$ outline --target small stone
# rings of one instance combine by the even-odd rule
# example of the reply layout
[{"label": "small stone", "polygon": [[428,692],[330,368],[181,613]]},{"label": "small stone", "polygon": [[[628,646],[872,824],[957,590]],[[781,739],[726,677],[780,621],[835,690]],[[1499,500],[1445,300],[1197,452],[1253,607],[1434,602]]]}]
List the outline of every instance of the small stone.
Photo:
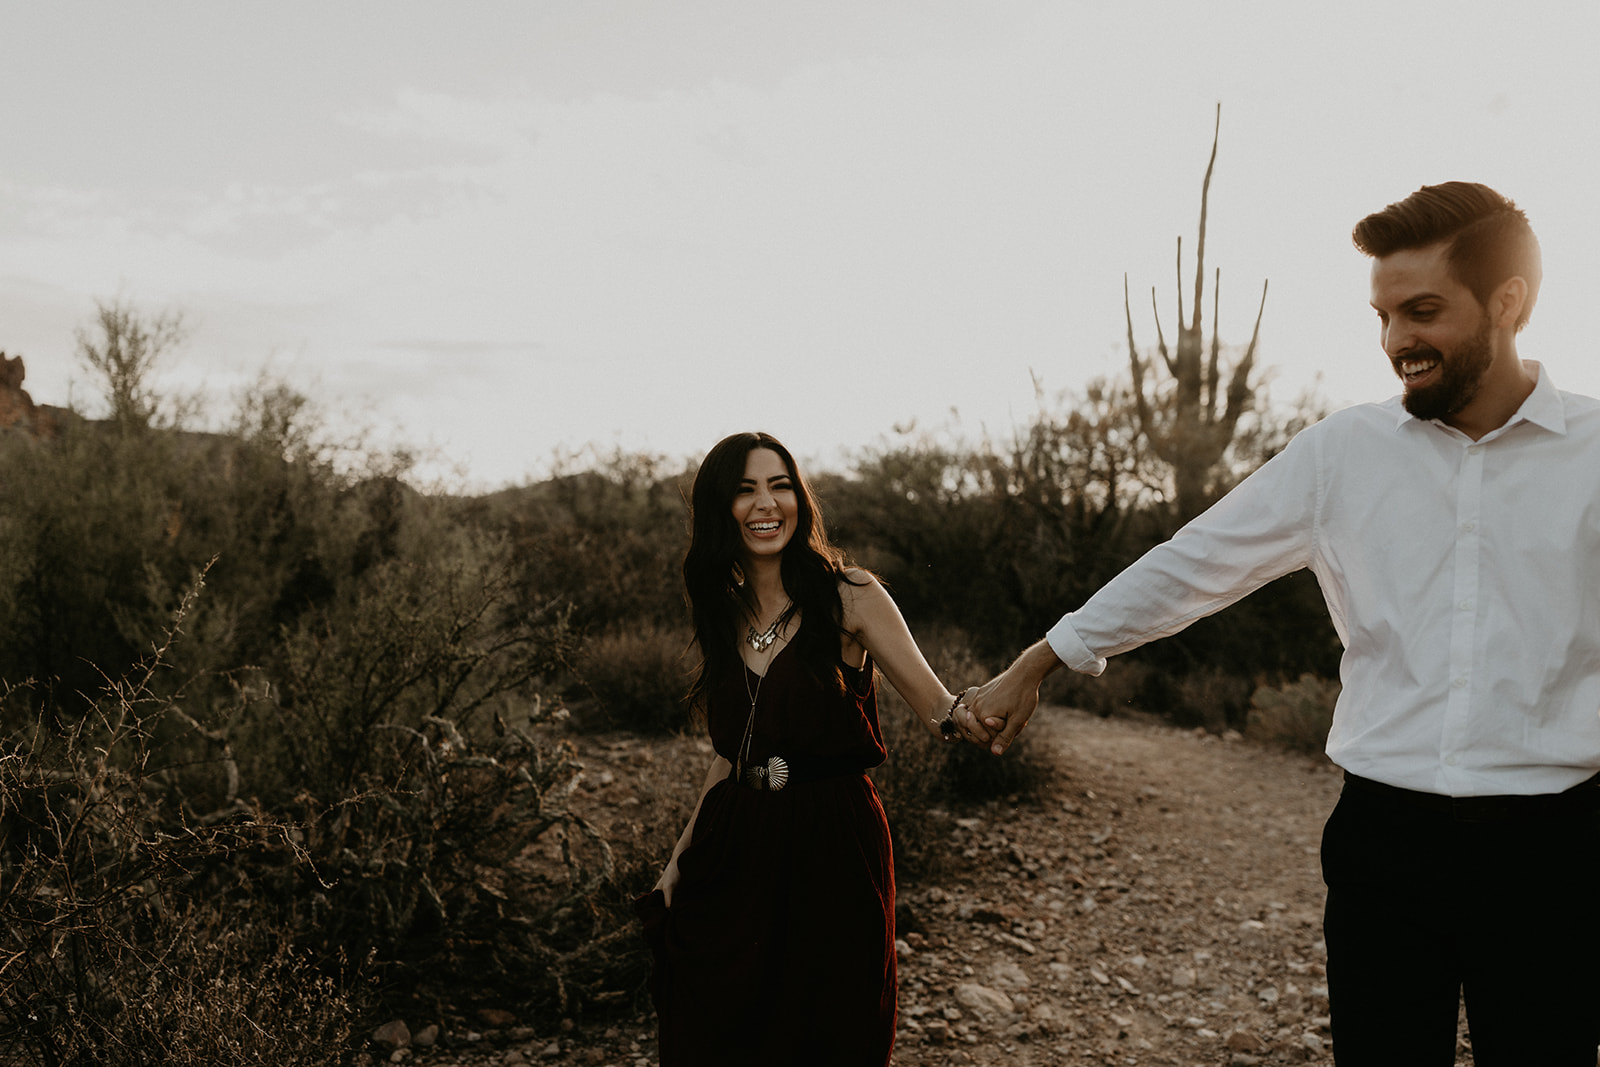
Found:
[{"label": "small stone", "polygon": [[956,987],[955,998],[962,1006],[967,1008],[981,1019],[986,1021],[1007,1016],[1012,1013],[1012,1002],[1008,996],[991,988],[973,983],[963,983]]},{"label": "small stone", "polygon": [[915,951],[909,942],[904,939],[896,939],[894,945],[896,957],[900,959],[906,959],[915,954]]},{"label": "small stone", "polygon": [[508,1066],[525,1064],[527,1061],[525,1054],[520,1050],[516,1049],[511,1049],[506,1052],[501,1059],[501,1063]]},{"label": "small stone", "polygon": [[429,1024],[417,1032],[412,1038],[411,1044],[418,1047],[430,1047],[437,1043],[440,1032],[439,1026],[435,1024]]},{"label": "small stone", "polygon": [[516,1020],[515,1016],[511,1013],[502,1009],[492,1008],[481,1008],[476,1013],[477,1018],[487,1026],[491,1028],[501,1028],[508,1027],[514,1024]]},{"label": "small stone", "polygon": [[378,1027],[372,1034],[372,1041],[389,1049],[402,1049],[411,1043],[411,1034],[405,1023],[400,1020],[393,1020]]},{"label": "small stone", "polygon": [[1312,1051],[1320,1051],[1323,1046],[1323,1042],[1319,1035],[1308,1032],[1301,1035],[1300,1044],[1305,1048]]},{"label": "small stone", "polygon": [[999,960],[988,969],[988,977],[995,987],[1005,990],[1017,990],[1029,988],[1033,983],[1025,971],[1017,964],[1009,960]]},{"label": "small stone", "polygon": [[1097,984],[1104,985],[1109,984],[1110,980],[1109,976],[1099,969],[1092,966],[1088,970],[1088,974]]},{"label": "small stone", "polygon": [[1267,986],[1258,991],[1257,996],[1260,1001],[1265,1005],[1271,1005],[1276,1003],[1280,999],[1280,994],[1277,988],[1272,986]]},{"label": "small stone", "polygon": [[1080,913],[1086,914],[1095,910],[1098,906],[1094,896],[1084,896],[1079,902],[1077,906]]},{"label": "small stone", "polygon": [[1224,1043],[1225,1047],[1231,1051],[1250,1053],[1259,1053],[1265,1050],[1265,1043],[1260,1037],[1248,1031],[1237,1030],[1230,1033]]},{"label": "small stone", "polygon": [[1179,967],[1174,970],[1171,977],[1171,985],[1176,988],[1185,989],[1193,987],[1196,981],[1196,973],[1193,968]]},{"label": "small stone", "polygon": [[388,1058],[390,1063],[402,1063],[407,1061],[412,1055],[411,1051],[407,1048],[400,1048],[391,1052]]}]

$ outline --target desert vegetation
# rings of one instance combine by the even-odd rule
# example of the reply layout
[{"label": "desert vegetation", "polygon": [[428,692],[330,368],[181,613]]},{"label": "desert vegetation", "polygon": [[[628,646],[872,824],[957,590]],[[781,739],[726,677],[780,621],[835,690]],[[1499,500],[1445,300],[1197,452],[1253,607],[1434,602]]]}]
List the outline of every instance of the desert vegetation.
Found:
[{"label": "desert vegetation", "polygon": [[[0,1062],[43,1067],[355,1062],[376,1024],[400,1015],[459,1029],[517,1019],[536,1030],[643,1007],[647,965],[630,902],[653,883],[684,823],[707,752],[683,704],[690,640],[679,580],[694,460],[616,453],[564,458],[540,481],[474,497],[413,484],[408,457],[371,448],[288,384],[263,378],[222,413],[155,389],[153,372],[186,334],[181,314],[145,312],[114,299],[78,335],[78,355],[102,401],[89,413],[56,409],[0,429],[0,834]],[[860,446],[843,469],[811,471],[833,539],[889,585],[936,669],[953,687],[982,681],[1105,581],[1282,447],[1318,411],[1313,398],[1276,408],[1254,369],[1257,342],[1225,356],[1215,330],[1203,360],[1201,304],[1207,170],[1191,323],[1179,325],[1177,351],[1139,352],[1129,314],[1129,373],[1064,394],[1038,392],[1036,412],[1002,440],[913,431]],[[1327,730],[1339,647],[1312,579],[1303,573],[1273,583],[1225,614],[1127,657],[1105,681],[1054,675],[1047,698],[1104,716],[1135,708],[1192,729],[1245,732],[1299,751],[1316,749]],[[956,865],[962,810],[1039,795],[1055,771],[1023,738],[1003,759],[929,740],[890,692],[881,704],[891,761],[876,772],[905,875]],[[627,774],[626,795],[602,820],[582,798],[615,772],[586,777],[579,742]]]},{"label": "desert vegetation", "polygon": [[[397,1011],[439,1019],[487,1006],[531,1021],[640,1006],[645,969],[628,902],[651,884],[681,825],[695,772],[660,766],[639,777],[646,800],[629,819],[594,826],[572,804],[583,777],[575,737],[668,737],[689,728],[682,702],[688,637],[678,581],[692,462],[618,453],[571,460],[540,482],[474,498],[412,488],[405,460],[334,435],[330,419],[285,384],[261,381],[208,433],[189,428],[205,413],[151,394],[143,374],[181,324],[115,304],[80,339],[85,365],[102,373],[108,418],[63,417],[53,439],[0,433],[0,815],[0,1046],[15,1064],[328,1062],[353,1055],[374,1023]],[[1037,413],[1006,442],[908,434],[861,448],[846,470],[816,472],[835,538],[890,585],[941,674],[957,685],[980,680],[1178,522],[1171,469],[1142,443],[1127,382],[1101,381],[1074,395],[1040,396]],[[1337,648],[1312,582],[1289,579],[1125,664],[1110,684],[1059,679],[1053,698],[1109,715],[1124,705],[1157,710],[1181,724],[1248,730],[1313,745]],[[1021,744],[1005,761],[927,741],[891,697],[883,707],[894,757],[877,775],[908,871],[947,863],[938,822],[925,814],[1037,789],[1051,771]],[[1223,487],[1269,455],[1313,412],[1303,405],[1281,415],[1258,396],[1213,481]]]}]

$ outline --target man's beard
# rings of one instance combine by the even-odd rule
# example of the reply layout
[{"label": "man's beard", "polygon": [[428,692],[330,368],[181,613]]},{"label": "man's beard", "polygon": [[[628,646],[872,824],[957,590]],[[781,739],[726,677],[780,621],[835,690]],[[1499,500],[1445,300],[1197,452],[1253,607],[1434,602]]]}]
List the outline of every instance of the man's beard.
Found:
[{"label": "man's beard", "polygon": [[1400,362],[1413,359],[1433,358],[1439,361],[1440,378],[1435,384],[1421,388],[1406,388],[1402,397],[1405,410],[1421,420],[1445,419],[1466,407],[1477,395],[1482,379],[1493,360],[1490,319],[1485,314],[1478,332],[1447,357],[1430,347],[1415,349],[1393,363],[1398,374]]}]

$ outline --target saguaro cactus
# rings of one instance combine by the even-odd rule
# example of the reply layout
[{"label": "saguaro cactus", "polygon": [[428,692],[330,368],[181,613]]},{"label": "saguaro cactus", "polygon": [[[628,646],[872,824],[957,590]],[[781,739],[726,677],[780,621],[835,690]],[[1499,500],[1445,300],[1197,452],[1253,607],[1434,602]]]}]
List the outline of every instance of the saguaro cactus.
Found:
[{"label": "saguaro cactus", "polygon": [[1178,238],[1177,280],[1178,330],[1175,351],[1169,349],[1162,331],[1154,286],[1150,292],[1158,336],[1158,354],[1175,382],[1168,409],[1158,413],[1144,382],[1151,359],[1141,359],[1135,341],[1126,274],[1124,280],[1127,337],[1138,426],[1154,453],[1173,468],[1178,516],[1181,522],[1194,517],[1211,502],[1213,472],[1233,439],[1239,418],[1250,407],[1253,391],[1250,380],[1267,290],[1264,280],[1261,304],[1250,343],[1233,367],[1223,391],[1220,341],[1216,327],[1220,270],[1215,273],[1213,288],[1213,326],[1209,354],[1204,349],[1202,306],[1208,194],[1216,157],[1220,120],[1220,103],[1212,149],[1203,184],[1197,244],[1192,321],[1185,326],[1182,292],[1182,237]]}]

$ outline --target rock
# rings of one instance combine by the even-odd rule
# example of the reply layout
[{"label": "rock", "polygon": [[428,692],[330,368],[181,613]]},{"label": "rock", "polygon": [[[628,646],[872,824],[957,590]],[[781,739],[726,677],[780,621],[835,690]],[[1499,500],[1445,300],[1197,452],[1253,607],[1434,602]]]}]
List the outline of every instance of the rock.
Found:
[{"label": "rock", "polygon": [[1237,1030],[1230,1033],[1224,1041],[1225,1047],[1230,1051],[1250,1053],[1260,1053],[1265,1051],[1267,1045],[1260,1037],[1248,1031]]},{"label": "rock", "polygon": [[1300,1041],[1302,1046],[1307,1049],[1313,1051],[1320,1051],[1323,1046],[1323,1042],[1319,1035],[1308,1032],[1301,1035]]},{"label": "rock", "polygon": [[487,1026],[491,1028],[503,1028],[513,1025],[516,1020],[515,1016],[511,1013],[502,1009],[490,1008],[480,1008],[476,1013],[477,1018]]},{"label": "rock", "polygon": [[1077,906],[1080,913],[1087,914],[1095,910],[1098,906],[1094,896],[1084,896],[1079,902]]},{"label": "rock", "polygon": [[411,1041],[412,1045],[425,1048],[433,1046],[437,1042],[440,1032],[439,1026],[435,1024],[429,1024],[413,1035]]},{"label": "rock", "polygon": [[1032,983],[1026,972],[1015,963],[1009,960],[1001,960],[994,963],[988,970],[988,977],[994,986],[1003,990],[1019,990],[1031,987]]},{"label": "rock", "polygon": [[409,1029],[402,1020],[393,1020],[382,1025],[375,1029],[372,1035],[372,1042],[393,1050],[403,1048],[409,1045],[412,1039]]},{"label": "rock", "polygon": [[997,941],[1010,945],[1019,949],[1030,955],[1037,954],[1037,949],[1033,944],[1023,938],[1003,932],[998,932],[993,935]]},{"label": "rock", "polygon": [[957,1002],[974,1013],[981,1020],[987,1022],[1012,1015],[1012,1002],[1008,996],[991,988],[973,983],[964,983],[956,986],[955,995]]},{"label": "rock", "polygon": [[1240,923],[1238,929],[1241,942],[1247,947],[1256,948],[1264,947],[1270,939],[1270,935],[1265,923],[1252,919]]},{"label": "rock", "polygon": [[501,1063],[510,1067],[527,1063],[526,1057],[522,1051],[517,1049],[510,1049],[501,1057]]},{"label": "rock", "polygon": [[1193,987],[1196,981],[1196,973],[1193,968],[1179,967],[1174,970],[1171,977],[1171,984],[1174,988],[1185,989]]},{"label": "rock", "polygon": [[1104,985],[1110,984],[1110,977],[1097,967],[1092,966],[1088,968],[1088,974],[1097,984]]},{"label": "rock", "polygon": [[904,939],[896,939],[894,943],[895,953],[898,959],[906,959],[914,955],[915,951],[909,942]]},{"label": "rock", "polygon": [[1258,999],[1265,1005],[1269,1006],[1275,1004],[1280,999],[1280,994],[1277,988],[1272,986],[1268,986],[1261,989],[1257,992]]}]

